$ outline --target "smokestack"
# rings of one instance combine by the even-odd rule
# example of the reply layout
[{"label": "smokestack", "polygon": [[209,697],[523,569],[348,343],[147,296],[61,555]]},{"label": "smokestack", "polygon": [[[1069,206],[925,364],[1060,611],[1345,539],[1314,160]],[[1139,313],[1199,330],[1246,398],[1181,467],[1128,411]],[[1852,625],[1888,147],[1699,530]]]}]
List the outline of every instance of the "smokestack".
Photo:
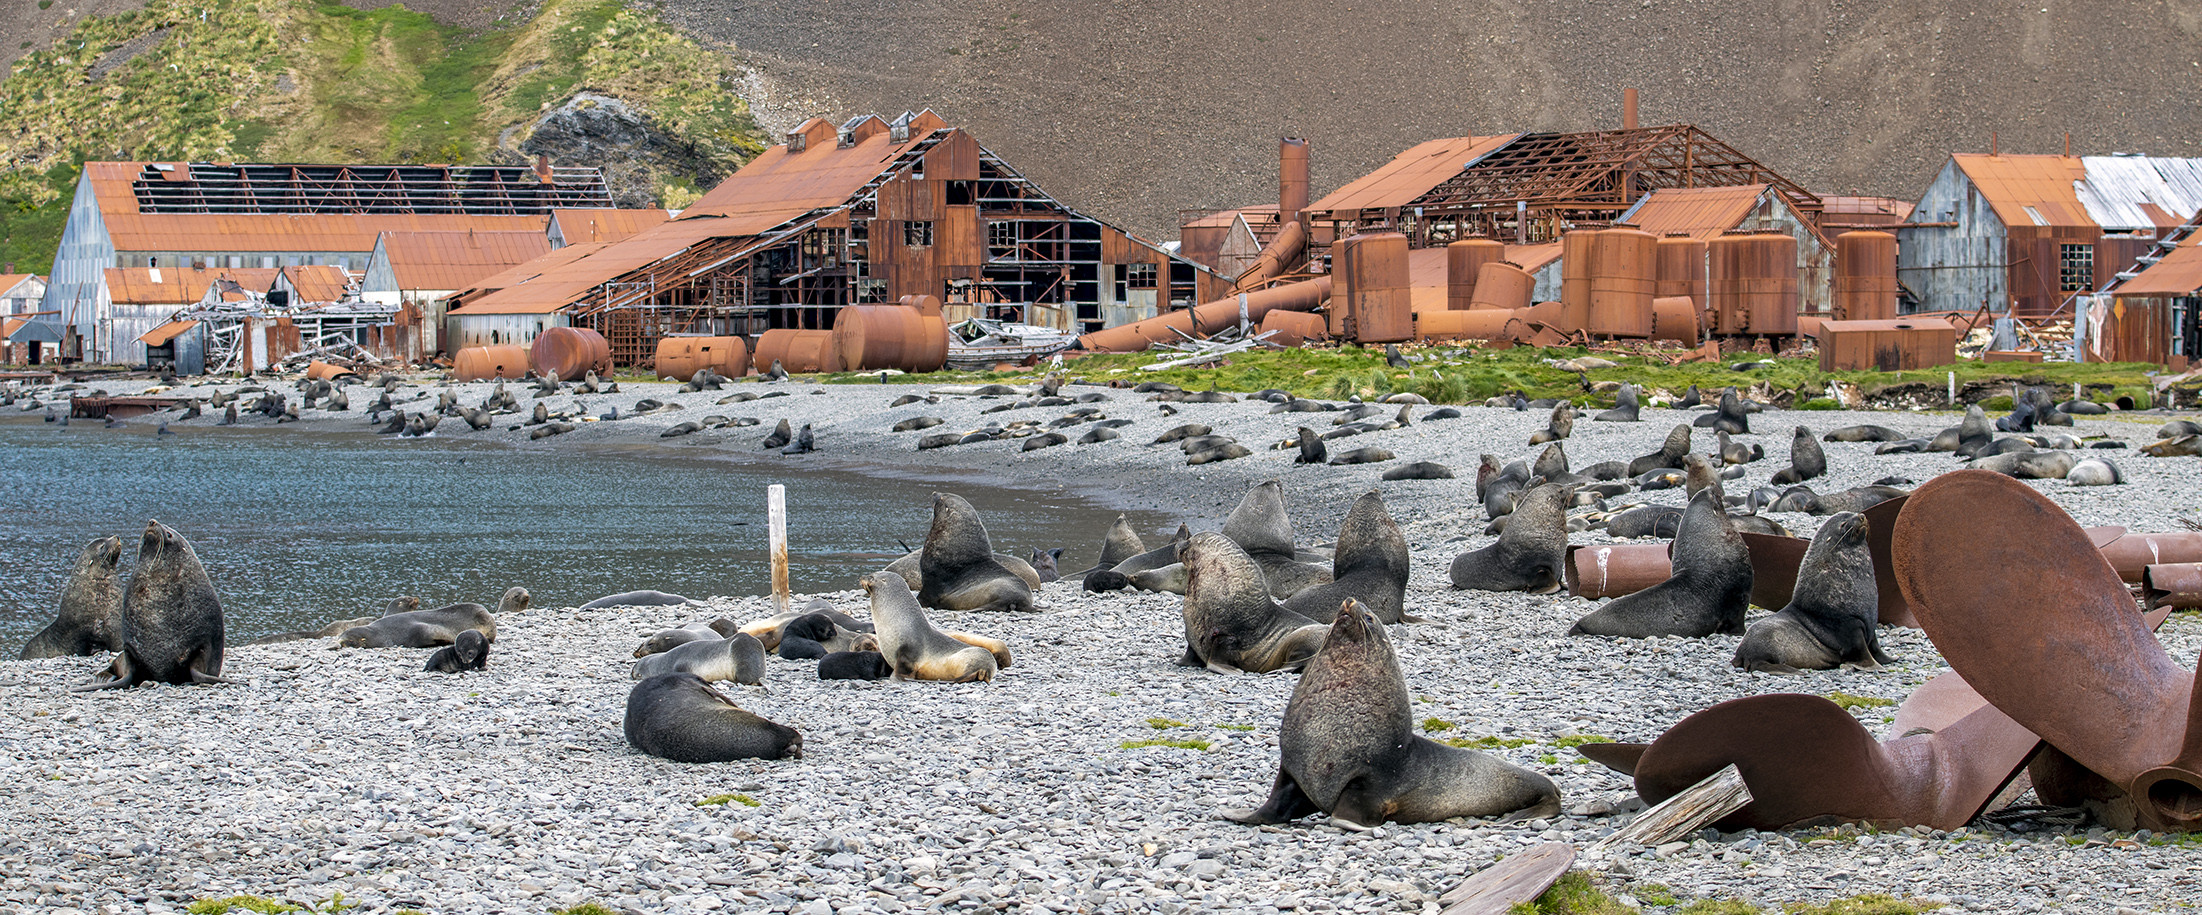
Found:
[{"label": "smokestack", "polygon": [[1622,127],[1628,130],[1638,129],[1639,124],[1638,115],[1639,93],[1637,88],[1630,87],[1623,90],[1623,104]]},{"label": "smokestack", "polygon": [[548,155],[539,153],[535,158],[534,171],[541,183],[551,183],[553,174]]},{"label": "smokestack", "polygon": [[1295,221],[1309,203],[1309,154],[1307,142],[1304,138],[1284,137],[1280,139],[1280,174],[1279,225]]}]

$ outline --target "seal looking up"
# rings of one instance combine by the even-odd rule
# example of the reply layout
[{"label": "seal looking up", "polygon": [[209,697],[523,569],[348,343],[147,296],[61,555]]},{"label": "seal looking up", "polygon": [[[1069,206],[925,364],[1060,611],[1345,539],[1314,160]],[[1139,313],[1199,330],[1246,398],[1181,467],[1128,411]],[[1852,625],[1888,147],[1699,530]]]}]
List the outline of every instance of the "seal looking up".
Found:
[{"label": "seal looking up", "polygon": [[29,660],[69,656],[87,656],[100,651],[120,650],[124,642],[121,635],[124,594],[119,580],[120,538],[109,535],[92,541],[81,551],[59,601],[59,611],[54,621],[29,640],[18,657]]},{"label": "seal looking up", "polygon": [[1260,567],[1237,543],[1212,531],[1195,535],[1182,553],[1188,577],[1182,611],[1186,649],[1177,664],[1189,667],[1203,667],[1219,673],[1262,673],[1300,667],[1322,640],[1322,625],[1275,602],[1264,582]]},{"label": "seal looking up", "polygon": [[957,682],[990,681],[1000,668],[995,655],[985,648],[969,645],[934,628],[901,576],[882,573],[867,574],[860,582],[871,598],[872,612],[880,653],[893,668],[896,680],[939,680]]},{"label": "seal looking up", "polygon": [[918,562],[922,583],[917,596],[922,604],[944,610],[1033,611],[1033,584],[996,559],[986,531],[973,506],[958,495],[935,493],[933,522]]},{"label": "seal looking up", "polygon": [[1732,664],[1749,670],[1782,673],[1843,668],[1874,670],[1891,661],[1877,642],[1878,589],[1867,545],[1868,522],[1860,513],[1844,512],[1830,516],[1811,541],[1801,562],[1793,595],[1786,607],[1750,627],[1739,646]]},{"label": "seal looking up", "polygon": [[139,556],[125,592],[121,617],[122,648],[108,669],[74,691],[129,687],[144,682],[180,684],[232,683],[221,678],[224,644],[224,618],[219,599],[193,548],[179,533],[157,521],[149,521],[142,538]]},{"label": "seal looking up", "polygon": [[1671,549],[1673,571],[1668,579],[1645,590],[1619,597],[1576,621],[1568,635],[1599,635],[1641,638],[1660,636],[1702,637],[1718,633],[1741,633],[1752,587],[1752,569],[1746,545],[1710,489],[1693,496],[1685,511]]},{"label": "seal looking up", "polygon": [[1301,591],[1284,602],[1286,609],[1310,618],[1349,597],[1359,600],[1387,624],[1421,621],[1403,611],[1411,559],[1408,544],[1377,491],[1369,491],[1358,498],[1340,525],[1333,563],[1333,581]]},{"label": "seal looking up", "polygon": [[1521,495],[1496,543],[1455,557],[1448,574],[1456,589],[1550,593],[1561,588],[1567,539],[1564,507],[1572,495],[1572,487],[1545,483]]},{"label": "seal looking up", "polygon": [[459,632],[453,644],[439,649],[431,655],[424,667],[424,671],[450,673],[485,670],[489,648],[488,640],[478,631],[470,629]]}]

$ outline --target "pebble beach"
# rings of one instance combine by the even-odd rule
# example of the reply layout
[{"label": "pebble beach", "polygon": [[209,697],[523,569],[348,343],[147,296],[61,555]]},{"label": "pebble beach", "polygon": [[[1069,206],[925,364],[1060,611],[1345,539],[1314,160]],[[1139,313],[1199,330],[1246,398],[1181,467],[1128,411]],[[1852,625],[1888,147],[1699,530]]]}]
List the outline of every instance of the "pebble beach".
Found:
[{"label": "pebble beach", "polygon": [[[590,903],[630,912],[1438,912],[1438,896],[1501,857],[1547,840],[1588,847],[1639,808],[1629,782],[1572,750],[1583,739],[1643,741],[1716,701],[1769,692],[1855,695],[1860,723],[1885,735],[1897,700],[1948,667],[1918,629],[1882,629],[1889,668],[1775,676],[1730,667],[1738,637],[1630,640],[1565,637],[1569,624],[1598,603],[1567,596],[1452,591],[1444,571],[1454,555],[1492,542],[1472,482],[1479,454],[1532,459],[1547,411],[1463,406],[1461,418],[1426,421],[1331,441],[1331,451],[1382,446],[1397,460],[1345,467],[1298,465],[1275,445],[1303,425],[1327,432],[1338,413],[1269,413],[1269,402],[1159,404],[1127,389],[1071,383],[1063,395],[1101,394],[1100,417],[1129,420],[1116,440],[1024,451],[1016,438],[918,451],[922,435],[1064,416],[1066,405],[986,412],[1024,397],[957,394],[891,407],[926,384],[816,385],[797,379],[681,394],[670,384],[622,383],[622,394],[543,397],[551,412],[630,415],[643,397],[680,407],[530,441],[531,388],[510,384],[522,411],[479,433],[448,417],[432,435],[489,439],[615,465],[618,447],[660,447],[799,474],[815,467],[936,480],[943,490],[1041,486],[1215,530],[1251,484],[1281,479],[1301,544],[1328,542],[1353,497],[1378,490],[1414,552],[1406,609],[1427,622],[1392,627],[1420,728],[1434,737],[1490,738],[1491,752],[1552,777],[1562,792],[1562,814],[1528,822],[1461,820],[1350,832],[1315,819],[1259,829],[1221,820],[1218,809],[1258,805],[1277,769],[1276,733],[1295,675],[1221,675],[1174,666],[1183,645],[1176,594],[1082,592],[1074,579],[1046,585],[1038,614],[929,613],[937,625],[1006,639],[1016,662],[988,684],[819,681],[812,662],[770,659],[762,686],[719,685],[739,706],[803,732],[802,759],[685,765],[636,753],[620,733],[634,645],[659,628],[721,616],[744,622],[770,613],[766,597],[695,595],[700,607],[536,608],[502,618],[485,673],[423,673],[426,649],[335,650],[334,639],[230,648],[224,672],[240,684],[68,694],[105,659],[0,662],[0,818],[0,910],[164,913],[235,895],[394,912],[546,912]],[[2020,831],[1979,822],[1961,831],[1832,829],[1707,834],[1585,866],[1602,888],[1657,913],[1699,899],[1737,899],[1768,907],[1878,893],[1980,912],[2180,912],[2202,898],[2202,846],[2186,839],[2089,827]],[[2029,480],[2082,524],[2165,532],[2202,513],[2195,459],[2139,455],[2172,412],[2084,416],[2062,433],[2127,442],[2109,452],[2131,482],[2099,488]],[[1957,412],[1769,411],[1736,440],[1766,447],[1728,492],[1746,492],[1786,466],[1791,431],[1874,423],[1924,437],[1958,422]],[[1564,447],[1574,467],[1641,456],[1698,413],[1645,406],[1640,423],[1578,421]],[[1950,453],[1873,455],[1874,444],[1825,443],[1830,473],[1810,485],[1823,493],[1897,476],[1921,482],[1961,465]],[[1250,456],[1195,466],[1157,435],[1189,422],[1238,439]],[[295,425],[248,415],[242,425],[366,434],[370,388],[351,387],[352,411],[305,410]],[[2202,654],[2202,613],[2176,613],[2157,635],[2181,665]],[[757,446],[780,419],[813,426],[817,452],[786,456]],[[1411,460],[1449,464],[1459,479],[1381,482],[1382,471]],[[1104,531],[1061,545],[1065,572],[1090,566]],[[759,422],[662,439],[661,431],[709,415]],[[816,595],[862,619],[867,602],[853,581]],[[432,409],[433,382],[400,389],[401,409]],[[1633,493],[1614,501],[1682,505],[1675,489]],[[1822,519],[1783,512],[1768,516],[1803,537]],[[480,405],[493,385],[453,385],[462,406]],[[180,436],[218,421],[217,411],[169,426]],[[924,432],[891,431],[917,416],[943,420]],[[1027,539],[990,526],[998,550]],[[787,395],[720,404],[738,391]],[[150,435],[160,413],[127,422]],[[101,383],[117,395],[152,383]],[[5,421],[37,421],[19,402]],[[1169,530],[1140,530],[1153,547]]]}]

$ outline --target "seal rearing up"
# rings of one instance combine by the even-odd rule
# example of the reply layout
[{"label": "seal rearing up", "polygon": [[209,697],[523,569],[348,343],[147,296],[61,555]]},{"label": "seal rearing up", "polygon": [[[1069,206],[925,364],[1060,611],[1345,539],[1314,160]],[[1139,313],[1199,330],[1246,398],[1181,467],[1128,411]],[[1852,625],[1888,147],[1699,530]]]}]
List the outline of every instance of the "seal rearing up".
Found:
[{"label": "seal rearing up", "polygon": [[23,660],[89,655],[102,651],[122,649],[122,609],[125,596],[119,580],[120,538],[111,535],[91,541],[81,552],[60,598],[56,619],[27,642],[19,656]]},{"label": "seal rearing up", "polygon": [[1560,484],[1544,484],[1523,493],[1495,544],[1457,555],[1450,566],[1449,577],[1454,588],[1494,591],[1523,591],[1548,594],[1561,588],[1567,538],[1564,509],[1574,489]]},{"label": "seal rearing up", "polygon": [[1259,565],[1271,597],[1282,600],[1305,589],[1332,581],[1332,569],[1326,565],[1301,561],[1292,540],[1293,530],[1285,509],[1281,480],[1271,479],[1252,487],[1228,516],[1221,534],[1237,544]]},{"label": "seal rearing up", "polygon": [[1301,591],[1284,602],[1286,609],[1310,618],[1349,597],[1362,601],[1386,624],[1422,621],[1405,613],[1404,600],[1411,559],[1408,544],[1377,492],[1371,491],[1358,497],[1340,525],[1333,563],[1333,581]]},{"label": "seal rearing up", "polygon": [[917,596],[922,605],[948,610],[1034,610],[1033,585],[997,559],[985,529],[974,508],[964,499],[953,494],[935,493],[933,522],[919,559],[919,570],[923,581]]},{"label": "seal rearing up", "polygon": [[1186,650],[1177,663],[1189,667],[1203,667],[1219,673],[1251,672],[1261,673],[1298,668],[1320,646],[1322,625],[1275,602],[1264,583],[1260,567],[1238,544],[1216,532],[1205,532],[1195,535],[1181,554],[1188,578],[1182,610]]},{"label": "seal rearing up", "polygon": [[869,593],[879,652],[894,671],[893,680],[937,680],[961,682],[990,681],[1001,666],[995,654],[984,647],[973,646],[935,628],[925,616],[919,603],[900,576],[884,573],[865,575],[860,584]]},{"label": "seal rearing up", "polygon": [[121,622],[122,648],[110,667],[91,682],[72,688],[77,691],[130,687],[143,682],[182,684],[233,683],[220,677],[225,643],[223,610],[210,580],[189,542],[170,527],[149,520],[142,539],[139,557],[124,595]]},{"label": "seal rearing up", "polygon": [[1224,811],[1224,817],[1246,824],[1279,824],[1320,811],[1330,814],[1337,826],[1368,829],[1387,821],[1403,823],[1433,822],[1459,817],[1510,815],[1511,820],[1550,815],[1558,811],[1559,791],[1550,778],[1473,749],[1449,747],[1414,733],[1409,697],[1399,663],[1384,626],[1371,611],[1350,599],[1343,602],[1293,691],[1279,731],[1280,767],[1267,800],[1258,809]]},{"label": "seal rearing up", "polygon": [[1703,491],[1691,498],[1672,545],[1672,576],[1649,589],[1618,597],[1575,622],[1568,635],[1599,635],[1641,638],[1660,636],[1702,637],[1717,633],[1741,633],[1752,586],[1752,571],[1747,546],[1711,490]]},{"label": "seal rearing up", "polygon": [[1807,548],[1800,565],[1793,596],[1785,608],[1749,627],[1731,663],[1749,670],[1782,673],[1843,668],[1872,670],[1892,661],[1877,643],[1878,591],[1867,543],[1869,523],[1863,515],[1842,511],[1825,522]]}]

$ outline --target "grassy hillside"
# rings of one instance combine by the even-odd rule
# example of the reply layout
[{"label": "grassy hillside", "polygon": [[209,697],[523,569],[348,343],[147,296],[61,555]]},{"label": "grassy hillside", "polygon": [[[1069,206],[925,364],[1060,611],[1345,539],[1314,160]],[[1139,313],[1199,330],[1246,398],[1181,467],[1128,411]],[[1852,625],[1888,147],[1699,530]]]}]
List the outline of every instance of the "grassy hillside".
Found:
[{"label": "grassy hillside", "polygon": [[[50,264],[79,164],[88,159],[454,163],[512,160],[539,115],[583,90],[619,98],[644,111],[654,128],[688,147],[723,174],[762,148],[762,136],[732,84],[727,57],[664,26],[653,12],[626,8],[617,0],[545,0],[527,20],[479,30],[458,29],[397,5],[367,12],[325,0],[152,0],[143,10],[81,20],[65,39],[18,59],[0,91],[0,259],[42,272]],[[662,184],[685,189],[700,176],[664,175]]]}]

